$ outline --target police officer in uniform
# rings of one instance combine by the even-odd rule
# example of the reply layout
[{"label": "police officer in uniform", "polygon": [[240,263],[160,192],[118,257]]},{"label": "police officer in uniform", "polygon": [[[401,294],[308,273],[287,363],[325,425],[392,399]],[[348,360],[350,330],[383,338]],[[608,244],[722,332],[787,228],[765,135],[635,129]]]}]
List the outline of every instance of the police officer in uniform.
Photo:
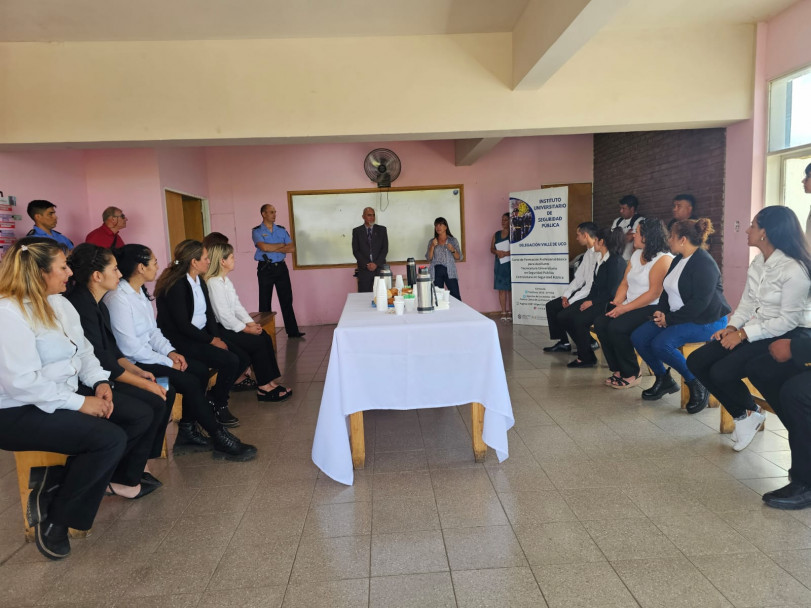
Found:
[{"label": "police officer in uniform", "polygon": [[56,241],[69,252],[74,248],[73,242],[65,236],[54,229],[58,221],[55,210],[56,206],[48,200],[32,200],[27,207],[27,213],[34,222],[34,227],[25,235],[48,238]]},{"label": "police officer in uniform", "polygon": [[294,251],[295,247],[285,227],[275,224],[276,210],[272,204],[266,204],[261,207],[263,222],[252,229],[252,237],[256,250],[254,258],[258,264],[257,271],[259,290],[259,312],[267,312],[271,311],[271,302],[274,285],[277,289],[279,301],[286,331],[289,338],[299,338],[305,335],[298,327],[292,303],[293,297],[289,274],[285,261],[286,254]]}]

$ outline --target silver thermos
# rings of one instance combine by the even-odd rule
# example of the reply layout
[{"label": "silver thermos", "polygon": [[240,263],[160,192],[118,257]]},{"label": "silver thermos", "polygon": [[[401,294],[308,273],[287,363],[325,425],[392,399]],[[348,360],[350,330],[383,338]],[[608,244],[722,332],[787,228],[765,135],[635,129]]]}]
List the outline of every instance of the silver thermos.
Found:
[{"label": "silver thermos", "polygon": [[406,262],[407,278],[407,283],[409,287],[413,287],[416,283],[417,277],[416,265],[414,257],[409,257]]},{"label": "silver thermos", "polygon": [[392,288],[392,272],[388,264],[383,264],[380,271],[379,275],[381,279],[385,281],[386,285],[386,289],[389,290]]},{"label": "silver thermos", "polygon": [[421,266],[416,280],[417,309],[418,313],[429,313],[434,311],[435,307],[435,294],[429,270],[426,266]]}]

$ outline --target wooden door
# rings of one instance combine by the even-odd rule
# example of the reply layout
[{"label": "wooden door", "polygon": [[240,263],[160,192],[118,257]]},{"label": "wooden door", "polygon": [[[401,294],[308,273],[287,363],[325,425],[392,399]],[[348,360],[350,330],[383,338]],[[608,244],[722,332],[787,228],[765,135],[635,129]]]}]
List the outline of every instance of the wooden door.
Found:
[{"label": "wooden door", "polygon": [[593,220],[593,208],[592,203],[593,183],[573,183],[571,184],[563,184],[545,185],[541,188],[548,188],[568,186],[569,191],[568,198],[568,228],[569,250],[570,261],[578,255],[585,252],[585,248],[578,243],[576,239],[576,229],[579,224],[584,222]]},{"label": "wooden door", "polygon": [[201,199],[166,190],[165,192],[167,224],[169,239],[170,253],[174,251],[176,245],[186,239],[202,240],[205,233],[203,217],[203,205]]}]

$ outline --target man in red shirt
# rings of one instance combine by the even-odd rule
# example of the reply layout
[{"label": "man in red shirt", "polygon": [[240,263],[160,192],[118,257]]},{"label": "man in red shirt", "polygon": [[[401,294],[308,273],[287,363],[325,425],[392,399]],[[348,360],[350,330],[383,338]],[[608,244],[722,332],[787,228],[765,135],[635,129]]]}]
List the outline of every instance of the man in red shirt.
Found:
[{"label": "man in red shirt", "polygon": [[108,248],[119,248],[123,246],[124,242],[118,232],[127,226],[127,218],[120,208],[114,207],[107,207],[102,214],[103,223],[100,227],[87,234],[85,242]]}]

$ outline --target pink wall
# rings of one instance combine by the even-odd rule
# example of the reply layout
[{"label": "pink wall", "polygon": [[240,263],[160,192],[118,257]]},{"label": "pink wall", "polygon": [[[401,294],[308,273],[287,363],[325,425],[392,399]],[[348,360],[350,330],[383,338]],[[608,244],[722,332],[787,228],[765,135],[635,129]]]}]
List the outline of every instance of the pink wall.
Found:
[{"label": "pink wall", "polygon": [[39,151],[8,153],[0,153],[0,189],[7,195],[17,196],[18,213],[23,216],[23,220],[17,222],[17,236],[24,236],[33,224],[26,214],[26,206],[31,199],[48,199],[57,206],[58,225],[56,229],[75,241],[80,242],[84,239],[87,214],[88,199],[84,160],[84,152],[80,150],[63,150],[61,151]]},{"label": "pink wall", "polygon": [[[726,187],[724,229],[725,233],[724,268],[725,291],[732,306],[738,302],[745,282],[747,264],[751,256],[742,230],[764,203],[773,205],[776,201],[764,201],[765,165],[767,145],[768,105],[768,81],[784,74],[801,68],[811,63],[811,0],[801,0],[769,21],[758,25],[753,90],[753,111],[751,119],[734,124],[727,129]],[[734,220],[741,221],[741,232],[734,233]]]},{"label": "pink wall", "polygon": [[[261,221],[259,207],[268,201],[278,207],[278,224],[289,226],[287,190],[370,188],[371,184],[361,169],[364,156],[376,146],[394,148],[404,164],[397,186],[465,184],[465,261],[458,266],[463,299],[481,312],[498,310],[497,292],[492,289],[492,257],[488,250],[491,236],[500,226],[500,215],[506,209],[508,192],[536,188],[544,184],[592,181],[592,135],[506,139],[471,167],[457,167],[454,163],[454,144],[450,141],[202,148],[127,149],[0,153],[0,174],[6,178],[0,189],[17,196],[23,207],[31,198],[47,198],[58,205],[59,228],[78,244],[88,231],[100,225],[102,209],[112,204],[123,208],[130,221],[122,236],[127,243],[139,242],[152,247],[162,267],[169,261],[164,208],[164,188],[209,199],[211,227],[228,235],[237,248],[237,268],[233,276],[246,308],[256,309],[258,298],[250,229]],[[357,289],[350,269],[291,270],[297,318],[301,326],[337,322],[347,293]],[[28,229],[30,221],[24,221],[18,231],[21,237]]]},{"label": "pink wall", "polygon": [[[459,265],[462,299],[481,312],[498,310],[497,294],[492,287],[492,256],[489,252],[490,237],[500,226],[500,215],[506,210],[508,192],[536,188],[543,184],[569,182],[590,182],[592,177],[592,135],[578,136],[538,137],[504,140],[471,167],[457,167],[454,163],[454,144],[450,141],[302,145],[296,146],[207,148],[211,212],[223,226],[237,226],[234,242],[238,253],[234,279],[246,307],[255,308],[258,298],[250,229],[261,221],[259,209],[263,203],[273,203],[278,210],[277,223],[289,227],[287,190],[300,190],[365,188],[371,185],[362,170],[362,161],[368,151],[376,147],[391,147],[400,157],[404,168],[395,186],[434,185],[463,183],[465,187],[465,261]],[[288,259],[293,286],[297,319],[303,325],[337,322],[347,293],[357,290],[351,268],[292,270],[292,261]],[[404,272],[403,267],[394,267],[395,274]]]}]

